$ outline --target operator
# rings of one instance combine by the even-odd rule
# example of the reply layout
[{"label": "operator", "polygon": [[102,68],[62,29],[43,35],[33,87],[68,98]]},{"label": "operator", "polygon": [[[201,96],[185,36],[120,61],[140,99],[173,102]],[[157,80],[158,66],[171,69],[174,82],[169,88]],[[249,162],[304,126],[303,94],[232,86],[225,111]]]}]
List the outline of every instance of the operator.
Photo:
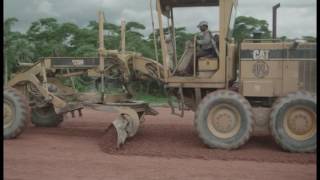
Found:
[{"label": "operator", "polygon": [[217,36],[217,34],[214,38],[211,33],[208,29],[208,23],[205,21],[201,21],[197,27],[199,28],[201,32],[199,34],[197,40],[197,58],[205,56],[213,56],[217,57],[218,51],[216,42]]},{"label": "operator", "polygon": [[[212,57],[218,57],[218,50],[219,36],[216,34],[214,37],[208,29],[208,23],[205,21],[201,21],[197,27],[199,28],[201,32],[197,35],[197,39],[196,44],[197,44],[196,59],[197,60],[201,57],[209,56]],[[179,76],[185,76],[192,75],[193,71],[193,60],[192,62],[193,56],[194,55],[186,53],[187,55],[182,60],[180,64],[177,69],[176,73],[175,74]],[[187,42],[185,46],[190,46],[191,42]],[[194,48],[193,45],[192,48]]]}]

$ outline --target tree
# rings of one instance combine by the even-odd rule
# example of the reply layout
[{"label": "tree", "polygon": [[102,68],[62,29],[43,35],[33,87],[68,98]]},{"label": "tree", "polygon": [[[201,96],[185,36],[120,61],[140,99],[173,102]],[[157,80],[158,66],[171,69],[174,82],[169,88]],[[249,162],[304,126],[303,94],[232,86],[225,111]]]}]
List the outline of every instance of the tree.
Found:
[{"label": "tree", "polygon": [[12,30],[12,26],[19,21],[15,18],[9,18],[4,21],[4,74],[5,84],[12,72],[14,72],[18,70],[18,62],[31,62],[34,57],[34,53],[33,53],[35,49],[33,43],[29,41],[27,37],[19,32],[13,32]]},{"label": "tree", "polygon": [[61,38],[59,35],[59,25],[56,19],[54,18],[42,18],[37,21],[33,22],[27,32],[27,36],[31,42],[32,41],[35,45],[36,49],[37,49],[36,58],[42,57],[53,56],[58,56],[63,53],[63,48],[61,42]]},{"label": "tree", "polygon": [[310,36],[302,36],[302,39],[307,41],[308,42],[317,42],[317,41],[316,37]]},{"label": "tree", "polygon": [[14,18],[9,18],[4,21],[4,39],[3,44],[4,42],[4,47],[6,47],[9,43],[12,38],[13,33],[12,30],[11,31],[13,25],[17,22],[18,22],[18,19],[13,17]]},{"label": "tree", "polygon": [[139,31],[146,29],[145,28],[145,26],[137,22],[128,22],[126,25],[126,49],[130,51],[140,52],[141,53],[147,57],[149,57],[153,55],[149,51],[151,50],[149,46],[148,47],[147,42],[144,38],[143,40],[143,36]]},{"label": "tree", "polygon": [[288,37],[286,36],[282,36],[279,38],[283,41],[289,40],[288,39]]},{"label": "tree", "polygon": [[[3,43],[4,49],[4,54],[9,54],[9,47],[13,38],[14,38],[14,35],[11,30],[12,26],[19,20],[16,18],[9,18],[4,21],[4,39]],[[9,74],[8,65],[9,67],[8,62],[9,64],[8,56],[4,56],[4,82],[6,85],[8,78],[8,72]],[[11,53],[10,55],[12,55]]]},{"label": "tree", "polygon": [[266,20],[260,20],[252,17],[240,16],[236,18],[234,27],[233,36],[234,37],[236,41],[241,41],[244,39],[248,38],[252,38],[251,34],[252,35],[254,31],[255,30],[260,30],[262,33],[261,39],[267,39],[271,38],[271,32],[268,28],[268,24]]}]

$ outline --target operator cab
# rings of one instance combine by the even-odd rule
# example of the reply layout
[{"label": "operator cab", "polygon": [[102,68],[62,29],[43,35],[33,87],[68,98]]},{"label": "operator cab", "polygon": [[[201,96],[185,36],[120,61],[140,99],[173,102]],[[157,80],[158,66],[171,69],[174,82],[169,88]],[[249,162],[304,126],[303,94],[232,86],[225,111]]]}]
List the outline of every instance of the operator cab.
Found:
[{"label": "operator cab", "polygon": [[[196,70],[195,75],[199,75],[200,72],[206,72],[213,71],[217,70],[218,66],[218,54],[219,40],[217,39],[219,31],[217,31],[219,24],[219,9],[216,7],[192,7],[194,8],[186,7],[172,7],[168,5],[165,8],[165,12],[167,19],[167,26],[165,29],[165,40],[169,56],[169,66],[171,71],[173,75],[182,76],[192,76]],[[193,23],[192,27],[187,27],[187,31],[191,31],[193,36],[188,38],[184,43],[185,45],[184,50],[182,54],[176,51],[177,44],[176,39],[179,34],[177,35],[175,31],[176,26],[174,22],[176,22],[177,26],[181,26],[186,27],[181,20],[185,23],[186,19],[190,19]],[[202,16],[196,17],[192,14],[202,14]],[[194,66],[194,62],[195,60],[195,68]]]},{"label": "operator cab", "polygon": [[[202,82],[217,82],[221,84],[220,87],[226,82],[225,75],[226,40],[231,38],[235,15],[235,7],[237,4],[237,0],[200,0],[202,1],[194,0],[157,0],[157,6],[160,34],[163,63],[167,82],[194,82],[195,78],[205,80]],[[212,43],[214,47],[210,53],[203,56],[198,55],[201,48],[198,43],[200,30],[196,26],[202,21],[208,21],[208,29],[211,33],[212,37]],[[195,32],[192,38],[185,42],[185,47],[183,53],[177,53],[177,45],[175,27],[187,27],[183,22],[189,21],[187,20],[194,22],[194,28],[189,28],[187,31]],[[202,16],[194,17],[198,14],[203,14]],[[212,83],[210,86],[214,86]]]}]

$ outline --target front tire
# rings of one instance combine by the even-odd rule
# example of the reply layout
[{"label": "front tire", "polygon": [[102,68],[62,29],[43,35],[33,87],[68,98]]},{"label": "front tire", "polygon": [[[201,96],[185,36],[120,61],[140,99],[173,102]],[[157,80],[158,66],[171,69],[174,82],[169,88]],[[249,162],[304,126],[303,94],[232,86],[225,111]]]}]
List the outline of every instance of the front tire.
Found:
[{"label": "front tire", "polygon": [[23,95],[13,88],[6,88],[5,90],[4,88],[3,111],[3,122],[4,126],[3,129],[3,133],[4,139],[12,139],[17,137],[26,129],[28,120],[30,119],[30,110],[28,101],[24,95]]},{"label": "front tire", "polygon": [[317,125],[316,112],[316,97],[309,93],[304,91],[298,91],[300,92],[291,93],[285,96],[278,99],[275,103],[272,109],[271,116],[270,127],[272,135],[276,142],[285,150],[293,152],[314,152],[316,149],[316,145],[317,141],[316,138],[317,130],[316,123]]},{"label": "front tire", "polygon": [[62,114],[58,114],[56,113],[52,104],[48,105],[48,106],[40,108],[36,108],[32,109],[32,117],[31,121],[35,126],[42,127],[57,127],[62,121],[63,123],[63,116]]},{"label": "front tire", "polygon": [[248,101],[244,97],[237,93],[233,91],[225,90],[218,90],[214,92],[209,94],[203,99],[199,105],[195,114],[195,126],[199,136],[203,143],[212,148],[231,149],[235,149],[246,143],[249,139],[252,132],[253,126],[253,116],[252,109]]}]

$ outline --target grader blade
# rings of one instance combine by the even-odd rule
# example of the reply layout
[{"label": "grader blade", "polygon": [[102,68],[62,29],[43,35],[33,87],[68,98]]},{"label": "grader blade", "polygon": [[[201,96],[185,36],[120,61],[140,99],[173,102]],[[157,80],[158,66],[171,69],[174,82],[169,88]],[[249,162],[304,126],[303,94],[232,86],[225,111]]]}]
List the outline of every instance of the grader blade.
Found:
[{"label": "grader blade", "polygon": [[139,128],[140,122],[141,121],[136,111],[130,108],[126,107],[117,107],[118,111],[120,111],[120,114],[116,120],[112,122],[112,123],[108,129],[110,128],[114,128],[116,130],[117,134],[117,149],[121,147],[125,142],[127,138],[132,137],[136,134]]},{"label": "grader blade", "polygon": [[116,147],[119,148],[120,148],[120,147],[123,143],[124,145],[126,138],[127,140],[128,134],[126,130],[126,128],[129,122],[124,118],[120,115],[116,120],[112,122],[112,127],[109,127],[108,129],[113,127],[113,129],[114,127],[117,133],[117,143]]},{"label": "grader blade", "polygon": [[159,113],[150,107],[147,103],[140,101],[133,101],[127,100],[127,101],[107,103],[101,104],[95,104],[83,102],[84,106],[90,108],[94,110],[108,112],[116,112],[120,115],[110,124],[106,130],[106,132],[112,134],[112,138],[114,138],[112,133],[115,132],[117,134],[115,138],[117,138],[116,148],[119,149],[125,142],[129,138],[135,136],[138,131],[139,127],[144,121],[144,115],[156,115]]}]

